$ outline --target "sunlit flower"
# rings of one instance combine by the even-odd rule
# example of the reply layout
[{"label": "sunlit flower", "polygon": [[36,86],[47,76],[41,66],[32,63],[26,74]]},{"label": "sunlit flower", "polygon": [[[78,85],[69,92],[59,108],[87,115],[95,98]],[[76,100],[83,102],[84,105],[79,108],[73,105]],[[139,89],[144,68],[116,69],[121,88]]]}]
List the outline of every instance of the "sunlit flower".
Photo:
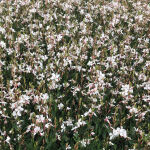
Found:
[{"label": "sunlit flower", "polygon": [[113,139],[120,136],[124,138],[127,138],[127,133],[125,129],[124,130],[122,126],[121,128],[118,127],[117,129],[113,129],[113,133],[108,134],[110,135],[110,140],[114,140]]},{"label": "sunlit flower", "polygon": [[63,109],[64,105],[61,103],[57,105],[59,106],[58,107],[60,110]]}]

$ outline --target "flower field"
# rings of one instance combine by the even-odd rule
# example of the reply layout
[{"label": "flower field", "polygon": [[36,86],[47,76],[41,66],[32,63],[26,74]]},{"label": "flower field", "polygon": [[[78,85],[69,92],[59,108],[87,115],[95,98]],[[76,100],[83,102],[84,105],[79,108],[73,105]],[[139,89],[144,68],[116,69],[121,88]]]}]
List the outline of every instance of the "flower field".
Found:
[{"label": "flower field", "polygon": [[150,0],[1,0],[0,3],[0,150],[104,150],[150,150]]}]

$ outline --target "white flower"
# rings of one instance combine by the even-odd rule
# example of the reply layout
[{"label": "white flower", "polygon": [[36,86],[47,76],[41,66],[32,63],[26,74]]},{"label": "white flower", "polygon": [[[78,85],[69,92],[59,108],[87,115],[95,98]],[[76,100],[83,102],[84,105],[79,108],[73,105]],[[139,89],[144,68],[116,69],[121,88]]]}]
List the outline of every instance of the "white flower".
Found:
[{"label": "white flower", "polygon": [[35,136],[38,132],[42,132],[41,131],[40,127],[36,126],[34,129],[34,134]]},{"label": "white flower", "polygon": [[56,73],[57,74],[53,73],[52,74],[51,80],[53,80],[57,82],[59,81],[59,79],[60,75]]},{"label": "white flower", "polygon": [[31,10],[30,8],[30,13],[35,13],[36,11],[35,7],[34,9],[33,7]]},{"label": "white flower", "polygon": [[36,122],[40,122],[38,123],[42,122],[42,124],[45,120],[45,116],[44,118],[43,115],[36,115],[36,119],[37,117]]},{"label": "white flower", "polygon": [[33,128],[35,125],[36,124],[32,124],[28,126],[26,131],[27,133],[30,132],[32,126]]},{"label": "white flower", "polygon": [[109,144],[111,145],[115,145],[110,141]]},{"label": "white flower", "polygon": [[25,72],[30,73],[31,69],[32,70],[31,66],[27,66],[26,69],[27,71]]},{"label": "white flower", "polygon": [[44,56],[41,56],[42,60],[46,61],[48,58],[45,54]]},{"label": "white flower", "polygon": [[67,110],[70,110],[72,108],[67,107]]},{"label": "white flower", "polygon": [[86,147],[86,142],[84,138],[81,142],[80,142],[83,147]]},{"label": "white flower", "polygon": [[15,117],[17,116],[16,110],[15,112],[14,110],[12,115]]},{"label": "white flower", "polygon": [[66,126],[73,126],[72,121],[73,120],[69,118],[65,123],[68,125]]},{"label": "white flower", "polygon": [[121,127],[121,128],[118,127],[117,129],[113,129],[113,133],[108,134],[110,135],[110,140],[111,140],[119,136],[120,135],[122,137],[127,138],[127,134],[126,130]]},{"label": "white flower", "polygon": [[59,110],[63,109],[64,105],[61,103],[59,104],[58,105]]},{"label": "white flower", "polygon": [[81,117],[76,124],[77,125],[70,130],[75,130],[81,126],[85,125],[87,123],[85,121],[81,120]]},{"label": "white flower", "polygon": [[71,146],[69,145],[67,145],[66,150],[72,149],[71,148]]},{"label": "white flower", "polygon": [[80,11],[81,16],[82,15],[84,14],[84,10],[82,8]]},{"label": "white flower", "polygon": [[22,104],[29,104],[30,103],[29,99],[31,98],[27,95],[22,95],[21,94],[19,103]]},{"label": "white flower", "polygon": [[92,114],[92,109],[90,108],[88,112],[85,112],[83,116],[85,116],[85,117],[89,115],[91,112]]},{"label": "white flower", "polygon": [[61,136],[57,133],[56,132],[56,136],[58,140],[61,140]]},{"label": "white flower", "polygon": [[47,100],[49,99],[49,95],[46,93],[42,95],[42,99]]},{"label": "white flower", "polygon": [[47,45],[48,50],[51,50],[53,46],[50,44]]},{"label": "white flower", "polygon": [[44,136],[44,132],[42,132],[41,131],[40,136]]},{"label": "white flower", "polygon": [[51,123],[47,123],[46,125],[45,123],[45,128],[49,128],[50,124]]},{"label": "white flower", "polygon": [[150,83],[146,83],[148,84],[145,84],[144,89],[146,90],[150,90]]},{"label": "white flower", "polygon": [[132,108],[132,110],[131,108],[129,112],[132,113],[136,113],[134,114],[138,113],[138,110],[136,108]]},{"label": "white flower", "polygon": [[120,136],[126,138],[127,138],[127,133],[125,129],[121,128],[122,129],[119,129]]},{"label": "white flower", "polygon": [[60,41],[62,39],[62,35],[58,35],[57,37],[57,41]]},{"label": "white flower", "polygon": [[90,66],[92,66],[94,63],[95,62],[89,61],[87,65]]},{"label": "white flower", "polygon": [[127,96],[129,93],[133,93],[133,88],[131,87],[127,84],[128,85],[122,85],[122,89],[121,87],[122,92],[121,92],[123,96]]},{"label": "white flower", "polygon": [[94,98],[91,100],[95,103],[98,101],[96,100],[98,99]]},{"label": "white flower", "polygon": [[1,40],[0,45],[2,48],[6,48],[6,43],[2,41]]},{"label": "white flower", "polygon": [[98,81],[101,82],[103,79],[104,81],[105,76],[106,75],[101,72],[102,71],[97,70],[98,77]]},{"label": "white flower", "polygon": [[0,31],[3,35],[6,31],[4,28],[0,27]]},{"label": "white flower", "polygon": [[22,108],[22,106],[19,106],[14,110],[12,115],[16,118],[16,117],[21,116],[21,112],[25,109]]},{"label": "white flower", "polygon": [[64,126],[64,122],[61,126],[61,132],[64,132],[66,129],[65,124]]},{"label": "white flower", "polygon": [[80,127],[81,125],[85,125],[86,123],[86,122],[80,119],[79,119],[77,123],[77,126]]},{"label": "white flower", "polygon": [[10,142],[10,137],[8,135],[5,141],[8,143]]}]

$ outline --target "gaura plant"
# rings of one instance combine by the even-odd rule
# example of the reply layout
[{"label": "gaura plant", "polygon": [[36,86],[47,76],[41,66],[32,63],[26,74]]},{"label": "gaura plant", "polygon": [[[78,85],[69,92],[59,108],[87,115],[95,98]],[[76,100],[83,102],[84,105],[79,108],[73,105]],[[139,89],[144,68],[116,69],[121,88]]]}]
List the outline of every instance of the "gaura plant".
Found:
[{"label": "gaura plant", "polygon": [[0,5],[0,149],[5,150],[49,150],[53,149],[60,150],[125,150],[132,149],[139,150],[141,149],[146,150],[150,149],[150,122],[149,118],[150,114],[150,39],[150,4],[148,0],[80,0],[24,0],[1,0]]}]

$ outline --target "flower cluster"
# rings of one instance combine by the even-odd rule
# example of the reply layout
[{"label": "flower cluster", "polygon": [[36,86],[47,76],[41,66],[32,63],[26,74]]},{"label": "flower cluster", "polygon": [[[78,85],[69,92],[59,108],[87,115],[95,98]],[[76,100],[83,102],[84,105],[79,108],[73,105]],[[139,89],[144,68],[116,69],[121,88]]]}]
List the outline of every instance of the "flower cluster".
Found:
[{"label": "flower cluster", "polygon": [[118,127],[117,129],[113,129],[113,133],[108,134],[110,135],[110,140],[111,140],[119,136],[124,137],[122,138],[127,138],[127,134],[126,130],[121,127],[121,128]]},{"label": "flower cluster", "polygon": [[62,0],[1,0],[0,3],[0,149],[9,149],[13,150],[24,149],[76,149],[90,149],[94,150],[101,149],[149,149],[150,133],[150,125],[149,121],[150,111],[150,32],[149,24],[150,20],[150,4],[148,0]]}]

